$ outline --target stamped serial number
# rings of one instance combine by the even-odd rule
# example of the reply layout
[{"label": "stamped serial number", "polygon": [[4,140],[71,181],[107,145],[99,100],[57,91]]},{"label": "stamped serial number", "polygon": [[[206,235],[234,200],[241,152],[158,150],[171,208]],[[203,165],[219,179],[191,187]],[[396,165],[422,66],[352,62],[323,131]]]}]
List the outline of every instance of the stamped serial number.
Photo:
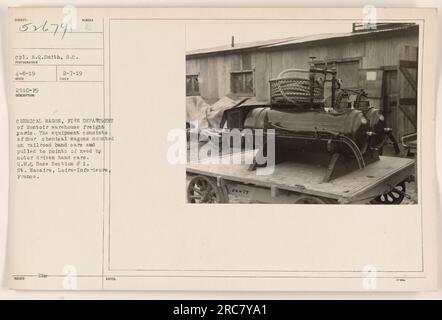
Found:
[{"label": "stamped serial number", "polygon": [[180,315],[199,316],[200,318],[204,318],[210,314],[214,314],[222,316],[236,316],[242,315],[255,316],[266,315],[267,310],[266,305],[244,304],[218,304],[215,309],[207,306],[188,306],[181,304],[173,308],[173,315]]}]

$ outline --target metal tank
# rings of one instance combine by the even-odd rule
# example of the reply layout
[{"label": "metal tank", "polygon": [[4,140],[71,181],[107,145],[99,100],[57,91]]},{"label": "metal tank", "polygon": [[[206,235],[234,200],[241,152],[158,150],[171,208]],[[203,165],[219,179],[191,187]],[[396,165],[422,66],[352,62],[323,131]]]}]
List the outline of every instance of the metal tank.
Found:
[{"label": "metal tank", "polygon": [[[312,62],[309,70],[291,69],[285,70],[275,79],[270,80],[270,95],[271,99],[269,105],[248,105],[242,109],[240,104],[234,109],[228,111],[226,116],[229,128],[274,129],[276,134],[275,140],[276,158],[277,162],[289,160],[294,161],[305,161],[325,166],[327,170],[323,181],[328,181],[378,160],[383,146],[389,138],[395,143],[391,130],[386,127],[384,118],[379,109],[371,107],[364,89],[340,89],[340,82],[336,77],[336,68],[318,68]],[[324,97],[324,87],[325,82],[331,82],[330,88],[331,92],[329,104]],[[285,77],[288,72],[306,72],[309,78]],[[331,79],[326,78],[331,75]]]}]

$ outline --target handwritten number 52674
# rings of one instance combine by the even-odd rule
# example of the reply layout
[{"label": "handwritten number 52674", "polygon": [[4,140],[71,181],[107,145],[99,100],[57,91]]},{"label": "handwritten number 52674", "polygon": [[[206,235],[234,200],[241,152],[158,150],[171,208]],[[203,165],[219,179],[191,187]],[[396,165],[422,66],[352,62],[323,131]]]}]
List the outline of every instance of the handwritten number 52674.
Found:
[{"label": "handwritten number 52674", "polygon": [[61,35],[61,39],[63,39],[68,31],[69,29],[69,24],[65,23],[49,23],[47,20],[40,24],[37,24],[33,22],[29,22],[24,24],[19,27],[19,32],[33,32],[38,33],[36,32],[43,33],[51,33],[55,36],[59,34]]}]

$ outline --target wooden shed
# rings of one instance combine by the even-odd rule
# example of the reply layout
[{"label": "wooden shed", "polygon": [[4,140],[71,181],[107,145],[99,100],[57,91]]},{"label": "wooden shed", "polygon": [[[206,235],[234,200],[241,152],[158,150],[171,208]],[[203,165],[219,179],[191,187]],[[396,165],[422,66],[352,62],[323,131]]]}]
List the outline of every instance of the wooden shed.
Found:
[{"label": "wooden shed", "polygon": [[325,34],[240,44],[234,43],[221,47],[189,51],[186,55],[186,83],[187,95],[199,95],[210,103],[230,93],[240,96],[252,97],[260,101],[269,101],[269,80],[276,77],[283,70],[289,68],[308,68],[309,57],[316,57],[319,63],[335,64],[344,88],[363,88],[367,91],[372,104],[382,109],[388,125],[393,128],[395,134],[398,138],[406,134],[416,132],[417,112],[417,69],[419,28],[414,24],[379,24],[367,30],[362,25],[353,25],[353,31],[348,33]]}]

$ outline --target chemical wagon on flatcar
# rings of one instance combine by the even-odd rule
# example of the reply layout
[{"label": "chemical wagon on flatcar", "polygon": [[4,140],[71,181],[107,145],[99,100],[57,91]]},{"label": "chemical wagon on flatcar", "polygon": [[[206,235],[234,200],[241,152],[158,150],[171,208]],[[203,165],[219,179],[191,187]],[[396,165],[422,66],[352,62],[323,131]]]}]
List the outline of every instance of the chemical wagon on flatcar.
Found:
[{"label": "chemical wagon on flatcar", "polygon": [[[261,164],[254,160],[253,164],[224,164],[232,154],[220,154],[217,165],[205,158],[187,163],[187,198],[189,203],[226,203],[235,195],[247,202],[270,203],[314,203],[318,204],[345,203],[400,204],[406,195],[406,183],[414,179],[414,159],[382,156],[383,147],[389,141],[394,145],[397,153],[399,148],[391,129],[386,126],[384,118],[379,109],[371,107],[364,89],[343,89],[336,75],[336,68],[318,67],[312,62],[309,69],[286,69],[277,78],[270,81],[270,93],[271,99],[269,103],[250,103],[243,101],[224,112],[220,128],[208,129],[209,135],[217,136],[216,142],[223,141],[224,134],[230,139],[229,130],[235,129],[255,133],[274,134],[274,151],[266,143],[255,150],[236,150],[236,156],[255,159],[273,152],[275,164],[271,174],[257,174]],[[303,77],[286,76],[291,73],[308,75]],[[324,90],[330,90],[331,94],[326,100]],[[241,138],[244,146],[245,134]]]}]

